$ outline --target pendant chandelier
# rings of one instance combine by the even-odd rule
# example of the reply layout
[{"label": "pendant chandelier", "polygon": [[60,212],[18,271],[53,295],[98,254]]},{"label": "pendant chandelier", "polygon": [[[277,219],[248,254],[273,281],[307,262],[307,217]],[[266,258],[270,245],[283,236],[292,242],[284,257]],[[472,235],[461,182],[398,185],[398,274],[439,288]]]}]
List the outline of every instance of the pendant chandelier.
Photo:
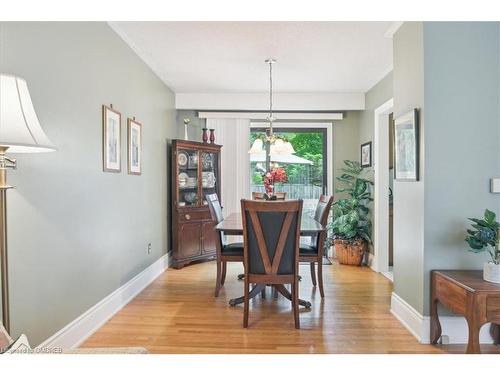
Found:
[{"label": "pendant chandelier", "polygon": [[271,58],[269,58],[264,61],[269,65],[269,81],[270,85],[269,96],[269,115],[266,119],[268,122],[268,127],[265,135],[258,138],[254,141],[249,151],[250,154],[261,154],[267,152],[266,159],[269,160],[271,155],[287,155],[294,154],[295,152],[290,142],[285,138],[274,134],[273,129],[273,123],[275,119],[273,116],[273,98],[272,75],[272,65],[277,61]]}]

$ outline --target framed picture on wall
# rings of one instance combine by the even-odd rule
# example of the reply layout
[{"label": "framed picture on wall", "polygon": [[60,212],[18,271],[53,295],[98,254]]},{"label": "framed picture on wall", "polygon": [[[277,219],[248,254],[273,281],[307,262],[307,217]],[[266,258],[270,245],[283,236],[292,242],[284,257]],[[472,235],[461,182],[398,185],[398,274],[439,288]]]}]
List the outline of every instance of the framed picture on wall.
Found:
[{"label": "framed picture on wall", "polygon": [[398,181],[419,181],[419,126],[418,109],[414,109],[408,113],[396,119],[394,126],[395,133],[394,168],[394,178]]},{"label": "framed picture on wall", "polygon": [[133,119],[128,118],[127,123],[128,135],[127,140],[128,138],[128,173],[134,175],[141,175],[142,149],[142,124],[138,122]]},{"label": "framed picture on wall", "polygon": [[372,143],[371,141],[363,144],[362,143],[360,152],[361,156],[361,160],[360,162],[362,167],[371,167],[372,165]]},{"label": "framed picture on wall", "polygon": [[105,105],[102,106],[103,128],[103,171],[108,172],[121,172],[121,114],[112,108]]}]

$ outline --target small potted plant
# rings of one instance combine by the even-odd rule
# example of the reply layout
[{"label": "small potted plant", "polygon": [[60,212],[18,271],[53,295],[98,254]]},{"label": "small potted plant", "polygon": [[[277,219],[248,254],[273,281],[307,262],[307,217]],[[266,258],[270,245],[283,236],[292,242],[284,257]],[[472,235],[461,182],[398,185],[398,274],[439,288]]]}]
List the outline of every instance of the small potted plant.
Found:
[{"label": "small potted plant", "polygon": [[500,223],[496,221],[496,214],[490,210],[486,209],[484,213],[484,219],[468,218],[473,222],[472,229],[467,230],[468,235],[466,236],[465,241],[469,244],[471,252],[480,253],[486,251],[490,254],[491,260],[484,264],[483,273],[483,279],[490,282],[496,283],[500,283],[500,258],[499,237]]},{"label": "small potted plant", "polygon": [[372,182],[362,177],[368,169],[361,167],[360,162],[344,160],[345,167],[340,170],[344,173],[336,179],[345,184],[345,187],[336,189],[336,193],[347,193],[347,198],[337,200],[332,206],[333,221],[329,226],[329,235],[326,241],[327,248],[334,244],[338,261],[342,264],[355,265],[360,266],[363,260],[367,245],[371,243],[371,221],[368,216],[370,211],[368,207],[369,202],[373,200],[371,197],[371,190]]}]

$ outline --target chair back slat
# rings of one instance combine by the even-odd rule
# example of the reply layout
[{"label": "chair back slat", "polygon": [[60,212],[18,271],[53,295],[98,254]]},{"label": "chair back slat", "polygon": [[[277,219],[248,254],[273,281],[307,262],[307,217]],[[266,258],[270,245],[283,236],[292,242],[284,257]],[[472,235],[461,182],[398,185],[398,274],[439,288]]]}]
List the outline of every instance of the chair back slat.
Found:
[{"label": "chair back slat", "polygon": [[254,201],[242,200],[242,212],[245,242],[244,250],[245,266],[245,272],[252,274],[279,275],[290,275],[295,273],[297,268],[302,200],[281,202],[275,201]]},{"label": "chair back slat", "polygon": [[[262,192],[252,192],[252,200],[266,200],[264,195],[266,194]],[[286,192],[275,192],[274,195],[276,196],[276,200],[280,201],[285,200],[286,200]]]},{"label": "chair back slat", "polygon": [[[334,197],[333,196],[321,195],[318,201],[315,212],[314,219],[319,222],[324,226],[328,225],[328,219]],[[311,242],[317,246],[320,246],[319,242],[319,237],[316,235],[311,237]]]},{"label": "chair back slat", "polygon": [[[214,193],[215,194],[208,194],[204,197],[206,198],[211,216],[212,222],[216,225],[223,221],[224,219],[223,215],[222,210],[218,196]],[[222,231],[218,231],[218,241],[220,241],[221,248],[225,246],[225,236]]]}]

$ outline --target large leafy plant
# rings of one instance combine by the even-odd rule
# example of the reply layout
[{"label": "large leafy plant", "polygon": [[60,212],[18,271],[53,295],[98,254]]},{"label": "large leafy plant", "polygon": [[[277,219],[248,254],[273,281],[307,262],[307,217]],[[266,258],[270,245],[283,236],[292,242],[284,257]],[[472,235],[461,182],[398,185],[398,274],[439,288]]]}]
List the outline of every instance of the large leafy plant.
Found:
[{"label": "large leafy plant", "polygon": [[327,247],[331,246],[335,239],[346,240],[353,243],[357,241],[364,240],[371,244],[371,221],[368,216],[370,211],[368,207],[369,202],[373,200],[371,196],[371,192],[372,182],[363,177],[368,169],[361,167],[360,163],[355,161],[345,160],[343,169],[341,169],[342,175],[336,179],[343,183],[344,187],[336,189],[336,193],[343,193],[347,194],[347,198],[340,199],[334,202],[332,206],[332,214],[333,220],[329,227],[330,231],[326,243]]},{"label": "large leafy plant", "polygon": [[500,265],[500,250],[498,245],[499,237],[498,235],[500,227],[500,223],[496,221],[496,214],[490,210],[486,209],[484,213],[484,219],[469,218],[469,220],[473,222],[472,229],[467,230],[468,235],[466,236],[465,241],[469,244],[471,252],[480,253],[486,251],[490,254],[493,264]]}]

